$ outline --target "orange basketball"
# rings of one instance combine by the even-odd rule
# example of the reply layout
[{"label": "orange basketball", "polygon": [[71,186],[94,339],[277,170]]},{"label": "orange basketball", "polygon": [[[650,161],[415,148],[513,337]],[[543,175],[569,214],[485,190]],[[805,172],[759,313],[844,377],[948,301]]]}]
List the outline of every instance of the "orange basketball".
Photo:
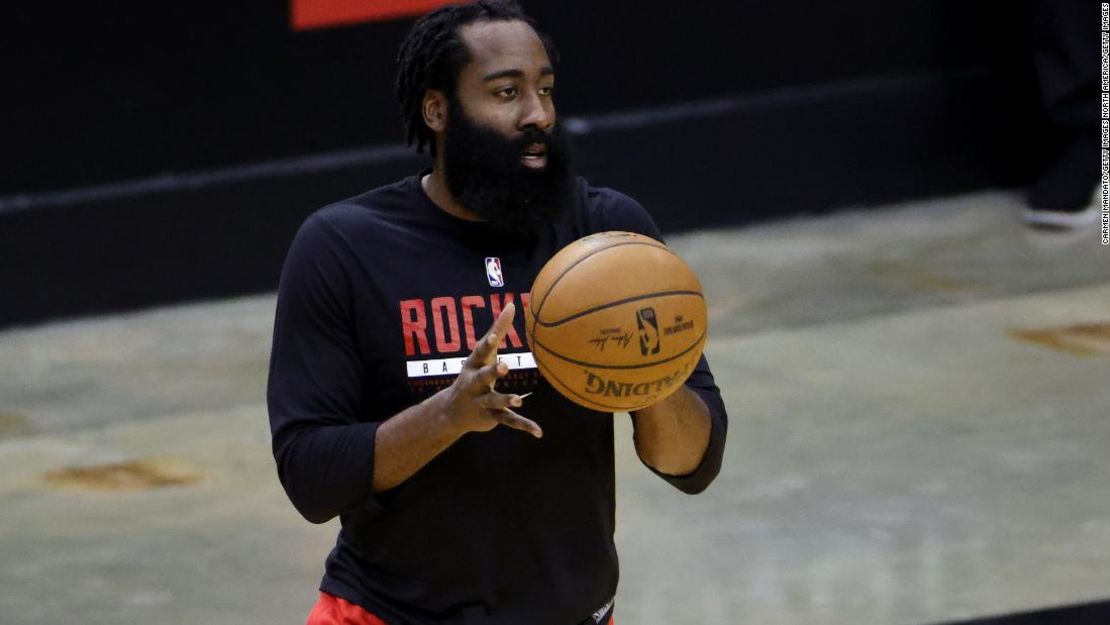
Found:
[{"label": "orange basketball", "polygon": [[526,316],[526,334],[539,370],[554,388],[575,403],[599,411],[631,411],[654,404],[679,389],[693,370],[706,343],[707,311],[700,284],[692,269],[663,243],[636,233],[610,231],[587,236],[566,246],[547,262],[533,284]]}]

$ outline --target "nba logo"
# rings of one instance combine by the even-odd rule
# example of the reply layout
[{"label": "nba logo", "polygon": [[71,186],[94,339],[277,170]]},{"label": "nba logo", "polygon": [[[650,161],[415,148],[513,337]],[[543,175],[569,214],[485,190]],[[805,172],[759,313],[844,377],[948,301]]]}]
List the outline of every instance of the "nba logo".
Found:
[{"label": "nba logo", "polygon": [[489,284],[493,287],[504,287],[504,281],[502,273],[500,260],[496,257],[487,257],[485,260],[486,273]]},{"label": "nba logo", "polygon": [[643,356],[654,355],[660,353],[660,342],[658,326],[654,309],[650,307],[637,310],[637,321],[641,352]]}]

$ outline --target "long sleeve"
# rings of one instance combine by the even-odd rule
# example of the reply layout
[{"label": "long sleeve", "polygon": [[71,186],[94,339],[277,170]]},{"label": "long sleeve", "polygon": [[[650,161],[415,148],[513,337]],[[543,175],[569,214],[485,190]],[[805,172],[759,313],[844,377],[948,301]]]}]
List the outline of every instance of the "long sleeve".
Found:
[{"label": "long sleeve", "polygon": [[711,426],[709,442],[701,463],[692,473],[682,476],[674,476],[661,473],[645,463],[648,468],[672,485],[687,494],[697,494],[705,490],[716,477],[721,467],[727,431],[727,413],[718,387],[716,386],[706,358],[702,356],[695,370],[684,385],[696,393],[706,405],[710,414]]},{"label": "long sleeve", "polygon": [[308,520],[319,524],[345,512],[374,510],[378,505],[372,493],[376,423],[364,420],[364,375],[357,350],[352,315],[351,290],[343,256],[344,248],[324,218],[316,215],[306,221],[295,238],[284,265],[279,286],[267,394],[274,457],[281,482],[294,506]]}]

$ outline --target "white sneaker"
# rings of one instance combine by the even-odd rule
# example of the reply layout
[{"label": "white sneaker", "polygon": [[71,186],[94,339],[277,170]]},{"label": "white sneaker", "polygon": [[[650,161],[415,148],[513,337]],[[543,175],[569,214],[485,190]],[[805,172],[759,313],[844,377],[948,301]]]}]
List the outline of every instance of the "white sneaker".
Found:
[{"label": "white sneaker", "polygon": [[1098,184],[1087,205],[1071,209],[1052,209],[1028,207],[1024,209],[1023,216],[1024,221],[1032,226],[1062,229],[1078,229],[1091,226],[1099,222],[1100,216],[1101,184]]}]

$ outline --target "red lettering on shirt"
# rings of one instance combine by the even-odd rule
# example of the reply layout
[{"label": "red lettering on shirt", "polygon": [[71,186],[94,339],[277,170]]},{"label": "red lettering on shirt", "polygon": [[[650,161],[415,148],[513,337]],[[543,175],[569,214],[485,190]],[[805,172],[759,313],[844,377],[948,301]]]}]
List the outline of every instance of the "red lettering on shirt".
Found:
[{"label": "red lettering on shirt", "polygon": [[424,300],[418,299],[411,299],[400,301],[400,310],[403,336],[407,356],[414,356],[416,351],[414,341],[419,344],[420,353],[427,356],[431,352],[427,338]]},{"label": "red lettering on shirt", "polygon": [[463,323],[463,327],[466,340],[466,349],[470,351],[474,350],[477,344],[477,339],[474,324],[472,308],[486,308],[485,299],[480,296],[472,295],[462,297],[460,301]]},{"label": "red lettering on shirt", "polygon": [[[436,343],[436,350],[440,353],[448,353],[461,351],[461,338],[459,333],[458,314],[455,297],[436,297],[431,300],[432,317]],[[446,320],[446,329],[443,321]]]},{"label": "red lettering on shirt", "polygon": [[[433,354],[428,331],[428,315],[431,315],[432,334],[435,341],[435,353],[443,356],[462,353],[464,349],[469,352],[474,350],[480,337],[479,330],[483,333],[489,328],[483,323],[492,323],[506,305],[518,297],[522,308],[528,308],[530,303],[530,293],[490,293],[488,297],[489,308],[492,314],[488,319],[483,313],[478,324],[475,319],[475,309],[487,309],[487,295],[468,295],[457,298],[450,296],[436,297],[429,302],[423,299],[408,299],[400,302],[401,327],[406,357]],[[510,345],[515,348],[524,346],[516,326],[523,326],[523,311],[518,311],[514,323],[508,330],[499,347],[503,350]]]}]

